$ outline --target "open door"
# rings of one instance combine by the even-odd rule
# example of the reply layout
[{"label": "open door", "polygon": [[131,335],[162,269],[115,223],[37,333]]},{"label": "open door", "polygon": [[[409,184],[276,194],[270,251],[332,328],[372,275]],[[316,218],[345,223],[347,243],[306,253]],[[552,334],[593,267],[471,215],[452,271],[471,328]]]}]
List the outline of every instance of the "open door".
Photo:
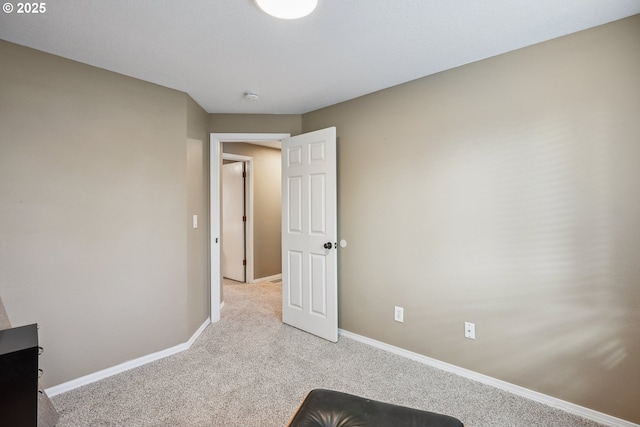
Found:
[{"label": "open door", "polygon": [[336,157],[336,129],[333,127],[282,140],[282,245],[283,307],[282,314],[283,322],[333,342],[337,342],[338,337],[337,294],[337,208]]}]

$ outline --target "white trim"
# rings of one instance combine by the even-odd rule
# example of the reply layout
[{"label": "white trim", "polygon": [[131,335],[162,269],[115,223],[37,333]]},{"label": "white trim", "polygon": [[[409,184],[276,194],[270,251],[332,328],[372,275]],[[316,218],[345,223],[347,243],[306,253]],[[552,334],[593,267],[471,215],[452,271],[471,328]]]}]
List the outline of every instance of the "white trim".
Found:
[{"label": "white trim", "polygon": [[221,246],[219,242],[221,232],[220,227],[221,216],[220,205],[221,190],[220,185],[221,180],[222,148],[221,141],[214,136],[214,134],[210,134],[210,226],[209,230],[210,256],[209,263],[210,261],[210,318],[212,323],[220,321],[221,285],[221,261],[220,251]]},{"label": "white trim", "polygon": [[432,367],[456,374],[465,378],[480,382],[514,394],[567,412],[611,427],[640,427],[640,425],[587,408],[528,389],[497,379],[447,363],[360,335],[345,330],[339,329],[339,335],[349,338],[380,349],[424,364]]},{"label": "white trim", "polygon": [[246,239],[246,261],[245,282],[249,283],[253,283],[254,269],[254,232],[254,162],[253,157],[222,152],[222,156],[223,160],[232,160],[245,162],[247,166],[246,171],[247,178],[248,178],[246,187],[248,191],[245,199],[246,205],[247,222]]},{"label": "white trim", "polygon": [[283,139],[291,136],[290,133],[211,133],[212,137],[222,142],[242,142],[257,143],[271,141],[279,141]]},{"label": "white trim", "polygon": [[221,142],[253,142],[278,141],[290,137],[290,133],[210,133],[210,140],[210,243],[211,247],[210,256],[211,273],[210,278],[210,308],[211,312],[210,316],[212,323],[220,321],[220,298],[222,282],[220,260],[220,247],[219,243],[220,231],[220,168],[222,155]]},{"label": "white trim", "polygon": [[200,326],[187,342],[182,344],[125,362],[109,368],[100,371],[45,389],[46,394],[51,397],[106,378],[152,362],[181,352],[189,349],[191,346],[210,323],[210,319],[208,317],[204,323]]},{"label": "white trim", "polygon": [[250,283],[256,283],[268,281],[272,281],[278,279],[282,279],[282,273],[274,275],[256,279],[252,282]]}]

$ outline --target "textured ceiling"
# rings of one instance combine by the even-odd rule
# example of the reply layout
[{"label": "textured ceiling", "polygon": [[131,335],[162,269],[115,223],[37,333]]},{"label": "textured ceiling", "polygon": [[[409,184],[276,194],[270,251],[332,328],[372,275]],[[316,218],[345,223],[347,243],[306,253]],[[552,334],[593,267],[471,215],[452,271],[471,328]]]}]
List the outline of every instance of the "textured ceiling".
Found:
[{"label": "textured ceiling", "polygon": [[[276,19],[263,14],[251,0],[49,0],[44,14],[32,15],[0,12],[0,38],[189,93],[209,113],[304,113],[434,73],[640,13],[640,0],[320,0],[317,10],[308,17],[294,21]],[[259,92],[260,101],[246,101],[243,94],[248,91]]]}]

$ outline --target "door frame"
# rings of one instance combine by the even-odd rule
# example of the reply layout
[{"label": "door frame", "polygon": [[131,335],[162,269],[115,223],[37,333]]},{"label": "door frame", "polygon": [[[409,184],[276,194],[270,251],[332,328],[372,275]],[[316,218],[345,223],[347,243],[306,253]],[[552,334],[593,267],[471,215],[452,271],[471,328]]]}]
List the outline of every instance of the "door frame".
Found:
[{"label": "door frame", "polygon": [[[222,153],[223,160],[231,160],[245,163],[246,180],[245,181],[245,215],[247,215],[245,241],[245,256],[246,262],[245,279],[245,283],[253,283],[254,277],[254,264],[253,247],[254,243],[253,238],[254,221],[253,200],[254,196],[253,181],[253,157],[228,153]],[[221,227],[225,226],[221,223]],[[222,227],[220,232],[222,234]],[[221,185],[223,184],[221,180]]]},{"label": "door frame", "polygon": [[[223,142],[267,143],[280,141],[291,136],[290,133],[210,133],[210,254],[210,318],[212,323],[220,320],[220,312],[222,304],[221,291],[222,278],[221,265],[221,245],[220,241],[221,233],[221,168],[223,156],[222,147]],[[253,235],[253,226],[250,233]]]}]

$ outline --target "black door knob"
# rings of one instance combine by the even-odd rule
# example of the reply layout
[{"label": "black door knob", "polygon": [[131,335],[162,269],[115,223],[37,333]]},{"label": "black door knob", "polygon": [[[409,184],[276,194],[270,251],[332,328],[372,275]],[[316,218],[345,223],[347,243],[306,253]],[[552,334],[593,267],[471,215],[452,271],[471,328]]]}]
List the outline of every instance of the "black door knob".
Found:
[{"label": "black door knob", "polygon": [[327,249],[331,249],[332,247],[332,243],[330,242],[328,242],[324,244],[324,248]]}]

